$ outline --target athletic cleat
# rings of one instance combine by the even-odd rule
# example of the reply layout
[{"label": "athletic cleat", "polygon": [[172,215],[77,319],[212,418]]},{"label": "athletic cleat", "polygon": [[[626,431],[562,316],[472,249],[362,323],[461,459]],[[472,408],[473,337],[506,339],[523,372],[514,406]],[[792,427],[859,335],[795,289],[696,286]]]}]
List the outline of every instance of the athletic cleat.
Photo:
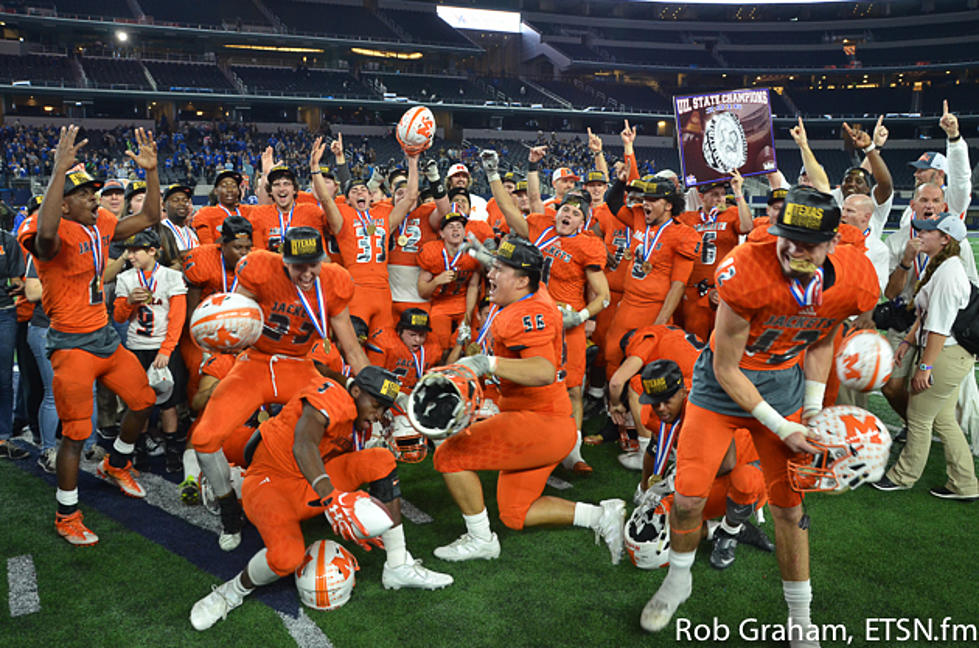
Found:
[{"label": "athletic cleat", "polygon": [[618,462],[625,468],[631,470],[641,471],[643,467],[643,454],[635,450],[635,452],[629,452],[618,455]]},{"label": "athletic cleat", "polygon": [[230,611],[240,606],[243,602],[243,595],[238,592],[235,583],[239,576],[235,576],[234,578],[218,586],[212,586],[212,592],[195,603],[190,614],[190,620],[193,627],[200,632],[213,626],[217,621],[225,619]]},{"label": "athletic cleat", "polygon": [[735,551],[738,543],[737,536],[729,533],[722,527],[718,527],[715,531],[714,536],[714,546],[709,559],[710,565],[714,568],[720,570],[728,568],[735,560]]},{"label": "athletic cleat", "polygon": [[619,498],[600,501],[603,511],[595,532],[595,541],[597,545],[600,539],[604,540],[610,551],[612,564],[617,565],[621,560],[624,549],[624,531],[626,515],[626,509],[625,502]]},{"label": "athletic cleat", "polygon": [[173,453],[168,450],[165,454],[165,469],[167,473],[176,473],[181,472],[183,468],[182,453]]},{"label": "athletic cleat", "polygon": [[739,544],[749,545],[766,552],[774,552],[775,546],[763,530],[746,521],[742,523],[742,527],[737,536],[737,540]]},{"label": "athletic cleat", "polygon": [[96,463],[101,462],[108,454],[104,448],[97,444],[94,445],[84,450],[83,456],[86,461]]},{"label": "athletic cleat", "polygon": [[97,467],[97,473],[99,477],[117,485],[125,495],[136,498],[145,498],[146,492],[140,484],[136,481],[135,477],[138,473],[133,467],[131,461],[127,461],[126,467],[120,468],[115,468],[109,464],[109,458],[107,455]]},{"label": "athletic cleat", "polygon": [[576,462],[567,469],[573,473],[579,475],[589,475],[593,473],[593,469],[588,463],[582,460]]},{"label": "athletic cleat", "polygon": [[496,532],[492,534],[490,540],[478,539],[467,532],[448,545],[436,548],[433,553],[437,558],[454,562],[477,559],[493,560],[500,556],[500,546]]},{"label": "athletic cleat", "polygon": [[662,586],[645,605],[640,618],[640,626],[648,632],[657,632],[663,629],[668,625],[679,606],[689,598],[692,588],[688,586],[685,593],[678,596],[665,593]]},{"label": "athletic cleat", "polygon": [[37,465],[44,471],[51,474],[56,474],[56,468],[57,448],[53,447],[42,451],[40,453],[37,460]]},{"label": "athletic cleat", "polygon": [[69,515],[56,514],[55,527],[58,534],[71,544],[77,546],[91,546],[97,544],[99,540],[98,536],[88,529],[83,523],[83,513],[77,510]]},{"label": "athletic cleat", "polygon": [[200,503],[201,499],[200,488],[195,478],[191,474],[183,480],[179,486],[181,500],[187,505],[196,505]]},{"label": "athletic cleat", "polygon": [[3,457],[15,460],[19,460],[24,459],[30,456],[30,453],[26,450],[13,443],[9,438],[4,440],[0,440],[0,457]]},{"label": "athletic cleat", "polygon": [[430,590],[441,589],[452,584],[454,580],[451,575],[437,572],[423,567],[421,559],[415,559],[409,554],[405,563],[395,568],[385,563],[382,574],[382,584],[385,589],[417,588]]}]

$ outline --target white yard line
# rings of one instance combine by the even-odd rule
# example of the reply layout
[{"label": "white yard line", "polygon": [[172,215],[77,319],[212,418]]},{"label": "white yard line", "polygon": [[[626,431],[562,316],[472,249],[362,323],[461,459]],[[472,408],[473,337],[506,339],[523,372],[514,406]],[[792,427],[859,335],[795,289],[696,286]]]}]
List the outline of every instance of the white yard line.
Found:
[{"label": "white yard line", "polygon": [[39,612],[41,608],[39,597],[35,565],[31,555],[27,554],[8,558],[7,563],[8,593],[10,616],[15,617],[23,616]]}]

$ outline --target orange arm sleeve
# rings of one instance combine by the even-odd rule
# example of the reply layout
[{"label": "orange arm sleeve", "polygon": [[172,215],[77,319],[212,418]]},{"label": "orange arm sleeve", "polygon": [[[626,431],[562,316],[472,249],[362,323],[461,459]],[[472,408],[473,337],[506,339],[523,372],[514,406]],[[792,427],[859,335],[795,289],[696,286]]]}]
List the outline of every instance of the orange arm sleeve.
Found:
[{"label": "orange arm sleeve", "polygon": [[169,307],[166,336],[160,348],[160,352],[171,356],[179,341],[183,327],[186,314],[186,295],[180,294],[169,297]]},{"label": "orange arm sleeve", "polygon": [[627,183],[639,178],[638,166],[635,155],[631,154],[632,155],[626,155],[624,159],[627,163],[629,168],[629,173]]},{"label": "orange arm sleeve", "polygon": [[122,323],[128,321],[132,315],[136,307],[135,305],[129,303],[127,297],[120,296],[115,298],[114,303],[113,319],[118,323]]}]

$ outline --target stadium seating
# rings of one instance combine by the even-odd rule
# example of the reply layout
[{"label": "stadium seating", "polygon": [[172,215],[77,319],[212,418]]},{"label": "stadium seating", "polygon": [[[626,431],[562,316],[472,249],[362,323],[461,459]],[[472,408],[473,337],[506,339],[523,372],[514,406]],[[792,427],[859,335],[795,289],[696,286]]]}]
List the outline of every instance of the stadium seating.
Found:
[{"label": "stadium seating", "polygon": [[289,31],[297,33],[313,33],[351,38],[376,39],[388,41],[400,40],[397,34],[368,9],[362,6],[332,5],[294,0],[280,0],[270,4],[270,8],[283,23]]},{"label": "stadium seating", "polygon": [[549,107],[557,107],[561,105],[548,96],[540,92],[530,85],[516,78],[507,78],[495,77],[493,78],[483,79],[487,84],[504,93],[511,101],[525,105],[539,104]]},{"label": "stadium seating", "polygon": [[58,3],[57,11],[59,15],[72,14],[113,18],[117,17],[129,19],[136,18],[127,0],[87,0],[83,2],[67,2],[63,0]]},{"label": "stadium seating", "polygon": [[26,55],[22,56],[6,55],[0,55],[0,83],[9,83],[27,81],[34,85],[71,86],[77,85],[66,56],[52,55]]},{"label": "stadium seating", "polygon": [[243,0],[210,0],[203,2],[196,0],[139,0],[139,4],[146,15],[150,17],[157,23],[169,23],[235,27],[246,25],[269,25],[268,21],[252,2]]},{"label": "stadium seating", "polygon": [[578,87],[569,81],[553,80],[539,80],[538,84],[553,93],[569,101],[577,108],[590,107],[599,107],[605,104],[596,95]]},{"label": "stadium seating", "polygon": [[403,74],[372,74],[364,78],[373,78],[380,82],[388,92],[420,101],[463,103],[481,103],[497,99],[494,95],[484,90],[467,79],[458,77]]},{"label": "stadium seating", "polygon": [[214,64],[198,63],[180,63],[157,61],[146,61],[145,65],[155,80],[158,89],[174,91],[191,90],[195,91],[236,92],[230,82]]},{"label": "stadium seating", "polygon": [[830,115],[842,117],[851,116],[874,116],[889,113],[908,113],[911,109],[911,96],[912,92],[910,88],[879,88],[855,90],[824,89],[820,90],[805,90],[788,88],[787,92],[789,96],[804,114],[817,115]]},{"label": "stadium seating", "polygon": [[233,66],[232,71],[243,81],[249,94],[291,94],[324,97],[365,98],[377,98],[377,95],[347,72],[302,68],[287,68],[244,66]]},{"label": "stadium seating", "polygon": [[662,95],[646,85],[608,81],[596,80],[588,81],[589,86],[615,100],[622,106],[638,112],[664,112],[671,113],[673,110],[670,98]]},{"label": "stadium seating", "polygon": [[134,59],[106,58],[86,58],[81,60],[83,68],[92,86],[103,88],[112,88],[149,90],[151,87],[140,62]]}]

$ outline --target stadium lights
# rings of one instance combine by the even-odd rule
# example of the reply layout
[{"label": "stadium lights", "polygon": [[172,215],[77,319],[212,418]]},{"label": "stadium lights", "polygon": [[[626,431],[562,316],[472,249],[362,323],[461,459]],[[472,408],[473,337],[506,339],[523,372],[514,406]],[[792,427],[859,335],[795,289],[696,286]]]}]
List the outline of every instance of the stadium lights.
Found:
[{"label": "stadium lights", "polygon": [[117,40],[123,43],[128,42],[129,36],[127,32],[123,30],[117,30],[115,34]]},{"label": "stadium lights", "polygon": [[454,6],[438,5],[436,9],[438,17],[456,29],[462,29],[511,33],[521,33],[521,18],[519,12],[465,8]]},{"label": "stadium lights", "polygon": [[415,60],[423,58],[422,52],[402,52],[379,50],[356,47],[352,47],[350,52],[370,57],[383,58],[391,58],[401,60]]},{"label": "stadium lights", "polygon": [[289,46],[272,46],[262,45],[240,44],[223,44],[225,48],[250,50],[282,52],[289,53],[323,53],[325,50],[318,48],[295,47]]}]

